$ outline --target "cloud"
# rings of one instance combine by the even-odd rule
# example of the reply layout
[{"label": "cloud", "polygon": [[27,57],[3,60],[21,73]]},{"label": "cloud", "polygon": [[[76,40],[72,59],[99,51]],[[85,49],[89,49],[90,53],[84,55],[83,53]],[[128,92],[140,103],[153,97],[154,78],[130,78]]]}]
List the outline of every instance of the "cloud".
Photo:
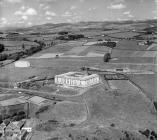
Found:
[{"label": "cloud", "polygon": [[70,23],[73,21],[70,19],[65,20]]},{"label": "cloud", "polygon": [[27,20],[28,18],[28,17],[24,15],[23,17],[22,15],[22,19]]},{"label": "cloud", "polygon": [[95,7],[91,7],[93,8],[89,8],[88,11],[92,11],[98,9]]},{"label": "cloud", "polygon": [[54,12],[46,11],[45,15],[54,16],[56,16],[56,13]]},{"label": "cloud", "polygon": [[43,7],[44,5],[45,4],[41,3],[40,2],[39,7]]},{"label": "cloud", "polygon": [[121,3],[125,2],[125,0],[114,0],[113,3]]},{"label": "cloud", "polygon": [[72,10],[74,10],[78,7],[74,6],[71,6],[70,9]]},{"label": "cloud", "polygon": [[19,9],[21,10],[25,10],[26,8],[27,7],[23,6]]},{"label": "cloud", "polygon": [[117,9],[118,10],[126,8],[126,6],[124,4],[120,3],[118,4],[112,4],[106,8],[111,9],[115,9],[116,10]]},{"label": "cloud", "polygon": [[69,17],[73,15],[69,12],[67,11],[61,16],[65,17]]},{"label": "cloud", "polygon": [[23,1],[21,0],[7,0],[7,2],[12,3],[19,3]]},{"label": "cloud", "polygon": [[48,6],[46,6],[42,8],[45,10],[51,8]]},{"label": "cloud", "polygon": [[28,22],[27,24],[28,26],[32,26],[32,22]]},{"label": "cloud", "polygon": [[126,11],[122,14],[125,15],[130,18],[134,17],[131,13],[131,11]]},{"label": "cloud", "polygon": [[80,2],[84,2],[86,0],[80,0]]},{"label": "cloud", "polygon": [[130,11],[126,11],[122,14],[127,15],[131,14],[130,13]]},{"label": "cloud", "polygon": [[7,19],[3,17],[1,18],[2,24],[6,24],[7,23]]},{"label": "cloud", "polygon": [[133,18],[134,16],[130,14],[128,16],[129,18]]},{"label": "cloud", "polygon": [[47,20],[52,20],[52,17],[46,17]]},{"label": "cloud", "polygon": [[6,18],[2,17],[0,20],[1,22],[0,23],[0,27],[4,27],[10,24]]},{"label": "cloud", "polygon": [[117,18],[117,21],[125,21],[129,19],[126,18]]},{"label": "cloud", "polygon": [[37,11],[36,10],[32,8],[29,8],[24,11],[22,10],[21,9],[17,11],[14,13],[15,15],[28,16],[32,16],[37,15]]}]

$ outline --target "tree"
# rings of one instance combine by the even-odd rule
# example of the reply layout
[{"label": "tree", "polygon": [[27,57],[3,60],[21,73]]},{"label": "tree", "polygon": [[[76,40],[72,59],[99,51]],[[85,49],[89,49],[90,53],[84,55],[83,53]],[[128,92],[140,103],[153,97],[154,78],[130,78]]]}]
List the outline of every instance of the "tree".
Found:
[{"label": "tree", "polygon": [[1,114],[0,117],[0,125],[3,121],[2,115]]},{"label": "tree", "polygon": [[103,62],[109,62],[109,61],[111,58],[111,54],[110,53],[106,53],[104,56],[103,60],[105,61]]},{"label": "tree", "polygon": [[22,45],[22,49],[24,50],[25,49],[25,45],[23,43]]},{"label": "tree", "polygon": [[116,42],[109,42],[111,41],[107,42],[107,46],[111,48],[117,47],[116,46]]},{"label": "tree", "polygon": [[3,52],[5,48],[3,44],[0,44],[0,52]]}]

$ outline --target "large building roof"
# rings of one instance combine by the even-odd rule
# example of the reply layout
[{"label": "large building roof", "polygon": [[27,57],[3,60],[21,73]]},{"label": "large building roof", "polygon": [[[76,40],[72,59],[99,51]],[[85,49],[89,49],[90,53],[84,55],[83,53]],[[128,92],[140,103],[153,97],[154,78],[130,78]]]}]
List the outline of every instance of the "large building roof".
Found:
[{"label": "large building roof", "polygon": [[87,73],[75,72],[67,72],[69,73],[65,73],[60,75],[55,75],[58,77],[62,77],[74,79],[85,80],[99,75],[95,74],[88,75]]},{"label": "large building roof", "polygon": [[0,106],[4,106],[2,107],[6,106],[10,106],[20,104],[26,103],[26,101],[24,100],[22,100],[18,98],[13,98],[11,99],[0,101]]}]

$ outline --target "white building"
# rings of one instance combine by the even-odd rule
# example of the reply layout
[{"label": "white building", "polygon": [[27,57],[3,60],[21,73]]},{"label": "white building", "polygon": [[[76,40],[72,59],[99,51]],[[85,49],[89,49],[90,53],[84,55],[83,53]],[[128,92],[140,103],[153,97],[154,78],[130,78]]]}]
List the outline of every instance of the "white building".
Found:
[{"label": "white building", "polygon": [[59,85],[74,87],[88,87],[92,85],[94,85],[100,83],[100,79],[99,75],[95,74],[92,74],[90,75],[78,72],[69,72],[64,74],[58,75],[56,75],[55,78],[55,83]]},{"label": "white building", "polygon": [[17,61],[14,63],[15,67],[23,68],[30,67],[30,62],[26,61],[22,60],[24,61],[21,60],[19,61]]}]

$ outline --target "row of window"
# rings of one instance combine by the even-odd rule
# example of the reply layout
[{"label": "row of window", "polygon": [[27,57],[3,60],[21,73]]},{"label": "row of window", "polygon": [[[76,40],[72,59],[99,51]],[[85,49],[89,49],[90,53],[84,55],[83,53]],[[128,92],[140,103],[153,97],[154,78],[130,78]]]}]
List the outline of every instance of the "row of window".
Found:
[{"label": "row of window", "polygon": [[67,78],[63,78],[57,77],[55,79],[55,83],[58,84],[64,84],[74,86],[85,86],[92,85],[98,83],[99,83],[99,77],[95,77],[91,79],[83,81],[84,80],[75,80]]}]

